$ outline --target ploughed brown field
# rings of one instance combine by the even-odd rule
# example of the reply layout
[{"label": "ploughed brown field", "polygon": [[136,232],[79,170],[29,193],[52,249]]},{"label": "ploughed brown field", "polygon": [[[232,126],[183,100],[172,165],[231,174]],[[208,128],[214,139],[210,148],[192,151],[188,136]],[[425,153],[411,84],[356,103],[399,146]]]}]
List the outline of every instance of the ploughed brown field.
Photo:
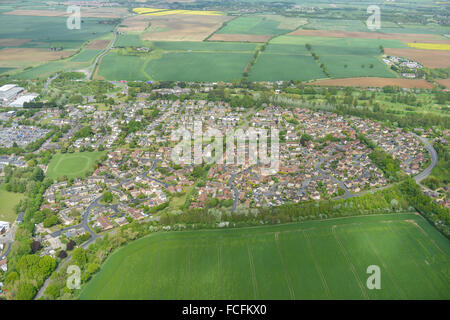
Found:
[{"label": "ploughed brown field", "polygon": [[222,26],[223,23],[231,19],[233,17],[223,16],[211,16],[176,14],[177,15],[157,16],[145,16],[151,24],[150,28],[142,35],[142,40],[161,41],[202,41]]},{"label": "ploughed brown field", "polygon": [[209,40],[213,41],[217,41],[238,42],[266,42],[272,38],[272,36],[268,35],[258,35],[238,34],[214,34]]},{"label": "ploughed brown field", "polygon": [[3,38],[1,39],[0,40],[0,47],[11,47],[20,46],[32,40],[30,39],[17,39]]},{"label": "ploughed brown field", "polygon": [[404,57],[418,62],[427,67],[432,68],[450,68],[450,51],[438,50],[409,49],[397,49],[385,48],[385,54],[390,55]]},{"label": "ploughed brown field", "polygon": [[0,50],[0,61],[18,61],[37,62],[41,62],[60,59],[62,57],[64,58],[73,55],[76,51],[72,50],[56,51],[50,51],[49,49],[31,48],[5,48]]},{"label": "ploughed brown field", "polygon": [[450,89],[450,79],[436,79],[435,81],[440,84],[444,86],[448,89]]},{"label": "ploughed brown field", "polygon": [[433,88],[433,84],[421,79],[410,79],[390,78],[368,77],[360,77],[356,78],[330,79],[315,81],[307,84],[323,86],[341,86],[364,87],[377,87],[392,86],[396,86],[404,88],[425,88],[429,89]]},{"label": "ploughed brown field", "polygon": [[406,42],[412,42],[416,41],[427,42],[434,42],[438,43],[443,42],[440,38],[434,35],[424,34],[409,34],[385,33],[363,32],[336,31],[325,30],[298,30],[288,34],[290,35],[301,36],[331,37],[344,38],[358,38],[373,39],[394,40],[398,40]]},{"label": "ploughed brown field", "polygon": [[95,49],[99,50],[104,49],[107,47],[110,42],[110,40],[92,40],[86,47],[86,49]]}]

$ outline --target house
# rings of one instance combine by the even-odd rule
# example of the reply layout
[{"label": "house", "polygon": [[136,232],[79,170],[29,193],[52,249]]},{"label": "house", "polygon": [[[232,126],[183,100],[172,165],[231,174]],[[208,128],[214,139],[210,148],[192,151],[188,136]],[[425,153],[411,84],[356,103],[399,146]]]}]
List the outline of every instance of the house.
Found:
[{"label": "house", "polygon": [[10,226],[9,222],[1,221],[0,222],[0,231],[2,231],[2,230],[6,232],[9,228]]},{"label": "house", "polygon": [[8,271],[7,270],[7,260],[5,259],[1,260],[0,261],[0,270],[2,270],[4,272]]},{"label": "house", "polygon": [[113,228],[113,226],[109,220],[106,217],[102,216],[101,216],[97,218],[97,220],[98,224],[102,227],[103,231],[109,230]]}]

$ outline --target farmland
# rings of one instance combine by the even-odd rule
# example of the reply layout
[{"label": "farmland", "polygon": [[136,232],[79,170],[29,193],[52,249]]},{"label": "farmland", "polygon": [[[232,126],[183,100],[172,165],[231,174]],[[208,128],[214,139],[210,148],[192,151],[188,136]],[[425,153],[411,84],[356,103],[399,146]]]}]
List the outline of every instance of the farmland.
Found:
[{"label": "farmland", "polygon": [[117,52],[110,52],[103,60],[99,70],[98,75],[106,79],[123,80],[141,80],[145,79],[152,80],[214,81],[225,80],[230,81],[236,79],[240,79],[245,68],[251,58],[256,45],[243,43],[185,42],[153,42],[154,52],[147,55],[138,56],[126,55],[121,55]]},{"label": "farmland", "polygon": [[2,185],[0,188],[0,221],[6,221],[12,223],[16,218],[16,213],[15,208],[18,203],[25,197],[23,194],[10,192],[6,191]]},{"label": "farmland", "polygon": [[[448,266],[450,247],[448,241],[419,216],[414,214],[397,214],[358,217],[253,228],[189,232],[157,233],[136,241],[118,250],[106,261],[101,270],[81,291],[80,299],[390,299],[450,299]],[[369,276],[366,271],[369,265],[378,265],[381,270],[381,290],[367,290],[366,280]]]},{"label": "farmland", "polygon": [[93,169],[94,163],[105,153],[101,152],[77,152],[79,153],[59,154],[55,155],[50,162],[46,175],[52,179],[56,179],[62,176],[69,178],[83,177],[88,171]]}]

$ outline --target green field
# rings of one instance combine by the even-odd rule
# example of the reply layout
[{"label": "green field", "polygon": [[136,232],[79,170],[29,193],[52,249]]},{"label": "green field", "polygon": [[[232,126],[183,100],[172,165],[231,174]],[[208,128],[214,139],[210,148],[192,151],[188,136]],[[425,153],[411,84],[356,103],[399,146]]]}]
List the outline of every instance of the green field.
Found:
[{"label": "green field", "polygon": [[143,68],[146,62],[146,59],[136,56],[130,56],[120,55],[115,52],[110,52],[104,57],[102,59],[100,66],[98,70],[98,75],[108,80],[125,80],[129,81],[136,80],[143,80],[150,79],[149,76],[143,73]]},{"label": "green field", "polygon": [[254,16],[242,16],[244,17],[239,17],[227,23],[225,27],[217,31],[218,34],[241,34],[264,35],[277,35],[289,32],[292,29],[283,29],[279,28],[281,22],[266,17]]},{"label": "green field", "polygon": [[[98,274],[81,290],[80,299],[449,299],[450,243],[420,216],[413,214],[393,214],[389,215],[367,216],[270,226],[237,229],[160,233],[153,234],[123,247],[109,257]],[[366,271],[372,264],[381,268],[381,290],[367,290],[366,282],[369,276]]]},{"label": "green field", "polygon": [[32,39],[36,46],[49,47],[53,44],[58,43],[63,44],[64,49],[72,49],[78,47],[80,43],[99,37],[113,30],[114,25],[102,23],[104,21],[109,19],[88,18],[84,18],[80,29],[69,30],[66,25],[67,19],[63,17],[20,16],[10,15],[1,15],[0,22],[0,38]]},{"label": "green field", "polygon": [[261,81],[298,80],[305,81],[315,79],[326,78],[326,76],[311,56],[305,55],[281,54],[273,54],[263,53],[257,60],[250,73],[249,78],[250,81]]},{"label": "green field", "polygon": [[71,62],[91,62],[96,56],[102,52],[102,50],[90,49],[85,49],[71,58],[70,61]]},{"label": "green field", "polygon": [[189,53],[167,53],[160,59],[151,60],[145,71],[155,80],[170,80],[193,81],[229,81],[241,79],[245,68],[252,58],[252,53],[210,53],[193,52]]},{"label": "green field", "polygon": [[70,153],[62,154],[60,153],[55,155],[50,162],[46,174],[50,179],[57,179],[58,177],[65,176],[68,178],[72,178],[83,177],[86,173],[88,171],[92,169],[94,164],[105,152],[79,152],[77,153]]},{"label": "green field", "polygon": [[249,43],[196,42],[153,42],[151,46],[155,49],[150,53],[139,56],[131,55],[121,55],[118,49],[112,52],[103,58],[97,75],[109,80],[168,80],[191,81],[228,81],[240,79],[245,68],[251,59],[257,45]]},{"label": "green field", "polygon": [[15,206],[25,197],[23,194],[17,193],[7,192],[2,186],[0,189],[0,221],[14,222],[17,216],[15,209]]}]

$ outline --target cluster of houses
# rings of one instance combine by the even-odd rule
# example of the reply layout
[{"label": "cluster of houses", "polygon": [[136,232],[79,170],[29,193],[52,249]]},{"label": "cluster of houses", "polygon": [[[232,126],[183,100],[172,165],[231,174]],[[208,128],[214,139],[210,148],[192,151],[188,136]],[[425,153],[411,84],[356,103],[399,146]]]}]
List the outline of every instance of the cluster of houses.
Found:
[{"label": "cluster of houses", "polygon": [[384,56],[382,61],[392,69],[398,72],[405,78],[414,79],[418,77],[418,70],[423,69],[423,66],[419,63],[409,59],[403,57],[393,56]]},{"label": "cluster of houses", "polygon": [[422,171],[426,166],[429,155],[426,149],[416,137],[410,132],[405,132],[399,128],[395,129],[383,127],[381,124],[370,120],[364,120],[354,118],[353,122],[360,132],[366,135],[367,138],[374,142],[379,146],[392,155],[394,159],[398,159],[400,162],[400,167],[409,175],[416,175]]}]

